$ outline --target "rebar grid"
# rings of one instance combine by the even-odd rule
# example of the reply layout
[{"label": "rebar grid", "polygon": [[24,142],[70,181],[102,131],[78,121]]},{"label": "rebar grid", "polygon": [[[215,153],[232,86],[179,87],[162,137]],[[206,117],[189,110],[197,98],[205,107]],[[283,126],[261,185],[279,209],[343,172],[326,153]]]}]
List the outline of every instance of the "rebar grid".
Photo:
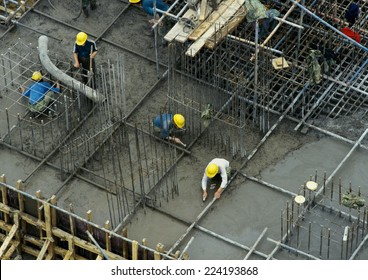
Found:
[{"label": "rebar grid", "polygon": [[310,176],[309,181],[314,182],[319,182],[318,186],[324,186],[323,192],[320,196],[316,196],[316,192],[307,188],[307,182],[300,188],[298,194],[304,196],[306,200],[303,204],[299,204],[294,201],[294,196],[291,202],[287,202],[285,209],[281,211],[281,239],[287,244],[297,250],[306,252],[318,258],[327,259],[348,259],[356,252],[368,233],[368,224],[367,207],[350,207],[343,204],[343,195],[349,193],[354,194],[361,199],[367,201],[368,195],[361,193],[360,187],[352,187],[351,182],[348,186],[344,186],[340,177],[337,185],[333,180],[325,186],[326,178],[326,173],[319,177],[316,170],[315,176]]}]

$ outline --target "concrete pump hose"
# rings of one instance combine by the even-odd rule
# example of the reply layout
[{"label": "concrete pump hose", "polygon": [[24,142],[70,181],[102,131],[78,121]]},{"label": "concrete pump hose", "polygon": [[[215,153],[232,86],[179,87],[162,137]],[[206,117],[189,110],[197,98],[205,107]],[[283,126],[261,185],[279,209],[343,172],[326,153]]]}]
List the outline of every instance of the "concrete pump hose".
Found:
[{"label": "concrete pump hose", "polygon": [[38,48],[40,61],[43,66],[52,76],[57,78],[61,82],[69,87],[73,88],[75,90],[80,92],[90,99],[96,102],[101,102],[104,100],[100,94],[95,90],[87,86],[75,79],[66,74],[56,67],[51,61],[48,55],[48,37],[43,35],[38,38]]}]

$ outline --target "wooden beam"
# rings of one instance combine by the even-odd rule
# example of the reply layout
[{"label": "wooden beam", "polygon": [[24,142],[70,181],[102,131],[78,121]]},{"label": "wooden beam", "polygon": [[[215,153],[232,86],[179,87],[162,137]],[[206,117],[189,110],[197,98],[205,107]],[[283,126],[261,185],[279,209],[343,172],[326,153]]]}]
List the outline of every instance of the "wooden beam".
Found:
[{"label": "wooden beam", "polygon": [[37,255],[37,260],[42,260],[44,258],[45,254],[48,249],[48,248],[50,245],[50,240],[46,240],[46,241],[43,246],[38,256]]},{"label": "wooden beam", "polygon": [[18,247],[20,243],[19,241],[14,241],[16,242],[12,242],[11,246],[8,250],[3,256],[1,259],[4,260],[9,260],[12,255],[14,252]]},{"label": "wooden beam", "polygon": [[[65,232],[62,230],[57,228],[53,228],[52,231],[53,235],[61,239],[66,240],[72,239],[74,245],[84,249],[93,253],[97,255],[101,253],[99,249],[93,244],[89,243],[89,242]],[[124,258],[116,254],[111,252],[105,251],[105,252],[110,259],[119,260],[125,259]]]},{"label": "wooden beam", "polygon": [[134,240],[132,242],[132,260],[138,260],[138,242]]},{"label": "wooden beam", "polygon": [[210,28],[197,40],[187,49],[186,54],[187,55],[193,57],[198,53],[205,44],[207,39],[210,39],[214,33],[225,25],[234,15],[243,4],[245,0],[238,0],[234,2],[233,2],[231,6],[224,12],[220,18],[216,20]]},{"label": "wooden beam", "polygon": [[188,29],[190,28],[184,25],[184,19],[190,19],[193,17],[197,16],[197,12],[191,9],[188,9],[182,17],[182,20],[178,21],[174,26],[164,37],[165,41],[171,42],[175,40],[182,43],[186,41],[188,37],[192,30]]},{"label": "wooden beam", "polygon": [[102,260],[103,258],[103,256],[101,255],[97,255],[96,259],[94,260]]},{"label": "wooden beam", "polygon": [[[43,213],[41,209],[40,208],[42,204],[41,202],[37,200],[37,213],[38,221],[42,222],[42,213]],[[41,192],[39,189],[37,192],[36,190],[36,196],[38,199],[42,199]],[[41,240],[44,236],[44,235],[43,231],[41,227],[39,227],[39,232]]]},{"label": "wooden beam", "polygon": [[[2,199],[2,203],[6,206],[8,205],[7,188],[4,186],[1,187]],[[6,184],[6,179],[5,174],[2,174],[0,177],[0,181],[5,184]],[[4,219],[5,223],[9,223],[9,217],[8,213],[4,213]]]},{"label": "wooden beam", "polygon": [[12,240],[16,233],[18,229],[18,225],[14,224],[16,225],[13,225],[5,240],[1,246],[0,249],[0,257],[1,259],[6,250],[8,246]]},{"label": "wooden beam", "polygon": [[[128,242],[125,240],[124,239],[122,243],[123,245],[123,257],[126,259],[128,259]],[[126,238],[128,237],[128,232],[127,228],[123,228],[122,232],[122,236]]]},{"label": "wooden beam", "polygon": [[[111,251],[111,237],[109,233],[107,231],[105,234],[105,241],[106,247],[105,245],[106,251]],[[105,229],[110,230],[110,223],[111,222],[107,221],[105,223]]]},{"label": "wooden beam", "polygon": [[[147,251],[144,247],[143,250],[143,260],[147,260]],[[143,238],[142,243],[142,245],[147,246],[147,242],[146,238]]]},{"label": "wooden beam", "polygon": [[49,247],[48,245],[49,251],[49,253],[53,255],[54,253],[54,248],[53,244],[54,238],[53,240],[52,226],[51,217],[50,204],[46,202],[43,203],[44,207],[44,211],[46,230],[46,234],[47,238],[51,243]]},{"label": "wooden beam", "polygon": [[68,250],[66,255],[64,256],[63,260],[70,260],[70,259],[73,254],[73,252],[69,250]]},{"label": "wooden beam", "polygon": [[202,0],[201,2],[200,11],[199,20],[202,21],[205,19],[206,15],[207,4],[207,0]]},{"label": "wooden beam", "polygon": [[196,27],[194,31],[190,34],[189,39],[194,41],[196,40],[211,27],[214,23],[226,10],[235,0],[226,0],[221,2],[217,10],[213,11],[208,17],[205,21],[203,21],[200,25]]},{"label": "wooden beam", "polygon": [[239,9],[235,14],[233,18],[230,20],[226,26],[226,28],[222,28],[215,33],[211,38],[211,39],[206,41],[205,46],[210,49],[212,49],[226,36],[230,33],[245,19],[246,15],[242,9]]}]

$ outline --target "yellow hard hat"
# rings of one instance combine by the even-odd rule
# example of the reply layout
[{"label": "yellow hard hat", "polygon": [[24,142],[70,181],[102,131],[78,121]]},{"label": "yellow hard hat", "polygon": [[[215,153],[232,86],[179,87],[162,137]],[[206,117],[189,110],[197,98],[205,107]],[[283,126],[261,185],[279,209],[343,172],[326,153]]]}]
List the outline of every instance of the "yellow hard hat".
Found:
[{"label": "yellow hard hat", "polygon": [[76,44],[80,46],[84,45],[88,37],[88,35],[84,32],[79,32],[76,37]]},{"label": "yellow hard hat", "polygon": [[135,4],[139,3],[141,0],[129,0],[130,3]]},{"label": "yellow hard hat", "polygon": [[184,119],[183,115],[179,114],[175,114],[173,118],[173,120],[175,124],[178,128],[183,128],[185,124],[185,117]]},{"label": "yellow hard hat", "polygon": [[207,177],[212,178],[218,173],[218,165],[214,163],[212,163],[208,165],[206,169],[206,173]]},{"label": "yellow hard hat", "polygon": [[36,71],[34,72],[33,72],[32,76],[32,80],[36,81],[40,81],[42,79],[42,75],[40,71]]}]

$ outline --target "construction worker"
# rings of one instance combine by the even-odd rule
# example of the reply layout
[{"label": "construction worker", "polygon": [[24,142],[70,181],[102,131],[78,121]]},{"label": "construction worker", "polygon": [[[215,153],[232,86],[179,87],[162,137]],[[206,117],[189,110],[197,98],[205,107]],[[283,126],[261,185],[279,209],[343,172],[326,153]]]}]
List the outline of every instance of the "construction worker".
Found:
[{"label": "construction worker", "polygon": [[74,46],[73,52],[74,62],[74,67],[78,68],[82,65],[82,80],[84,84],[88,84],[88,73],[92,74],[92,87],[96,88],[95,87],[95,64],[94,60],[97,54],[97,48],[95,42],[88,40],[88,35],[84,32],[79,32],[76,36],[76,40]]},{"label": "construction worker", "polygon": [[156,116],[153,122],[153,126],[155,131],[159,133],[159,137],[166,140],[176,142],[174,143],[180,144],[186,148],[186,144],[185,144],[178,138],[172,135],[178,132],[180,132],[184,131],[185,119],[183,115],[179,114],[162,114],[157,116]]},{"label": "construction worker", "polygon": [[226,186],[228,181],[228,177],[230,174],[231,169],[228,161],[224,159],[220,158],[214,158],[207,166],[204,173],[202,180],[202,187],[203,193],[202,197],[203,201],[205,201],[207,197],[207,184],[210,182],[211,189],[216,187],[216,183],[214,182],[218,182],[221,181],[221,185],[220,186],[215,193],[215,196],[217,199],[220,198],[222,192]]},{"label": "construction worker", "polygon": [[60,93],[60,86],[58,81],[56,81],[56,87],[53,87],[50,83],[42,81],[44,80],[40,71],[35,71],[32,75],[32,79],[34,82],[28,88],[20,87],[20,90],[23,96],[28,98],[28,108],[31,112],[33,117],[37,114],[43,113],[54,99],[54,93]]},{"label": "construction worker", "polygon": [[[148,15],[153,16],[154,16],[155,12],[155,8],[154,7],[156,1],[156,9],[158,9],[162,11],[166,11],[169,9],[169,5],[165,3],[161,0],[130,0],[128,1],[132,4],[141,4],[143,9]],[[156,20],[159,20],[162,13],[157,11],[156,14]],[[155,21],[154,19],[153,19],[149,21],[151,25],[153,25]],[[161,25],[162,27],[162,23],[161,21]]]},{"label": "construction worker", "polygon": [[96,4],[96,0],[82,0],[82,9],[85,16],[88,17],[89,15],[88,6],[90,3],[90,9],[92,10],[96,9],[97,5]]}]

